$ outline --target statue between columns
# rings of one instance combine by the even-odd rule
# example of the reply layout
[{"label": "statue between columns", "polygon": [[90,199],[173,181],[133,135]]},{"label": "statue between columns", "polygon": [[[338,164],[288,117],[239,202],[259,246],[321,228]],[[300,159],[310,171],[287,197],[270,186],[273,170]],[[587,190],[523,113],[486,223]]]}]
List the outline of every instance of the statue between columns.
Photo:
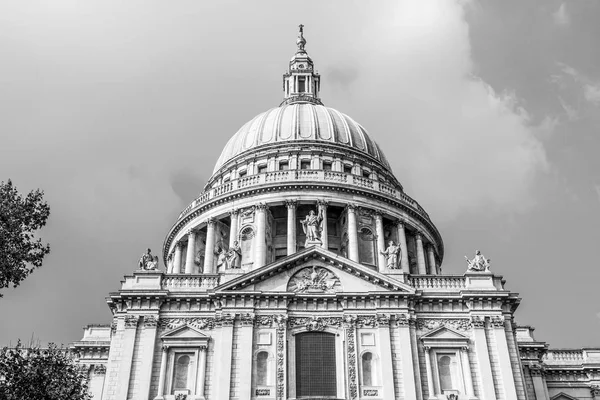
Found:
[{"label": "statue between columns", "polygon": [[476,250],[475,256],[471,261],[465,256],[468,266],[468,271],[485,272],[490,272],[490,259],[486,259],[479,250]]},{"label": "statue between columns", "polygon": [[323,220],[323,213],[320,209],[318,215],[312,210],[307,214],[304,220],[301,220],[302,227],[306,237],[305,247],[311,245],[318,244],[322,243],[320,237],[320,233],[322,229],[321,224]]},{"label": "statue between columns", "polygon": [[140,259],[138,263],[139,267],[139,269],[144,270],[157,270],[158,268],[158,256],[153,256],[151,253],[151,249],[148,248],[146,253],[143,254]]},{"label": "statue between columns", "polygon": [[389,269],[396,269],[400,268],[400,262],[402,255],[400,246],[397,246],[391,239],[388,243],[388,247],[383,251],[379,252],[386,257],[386,267]]}]

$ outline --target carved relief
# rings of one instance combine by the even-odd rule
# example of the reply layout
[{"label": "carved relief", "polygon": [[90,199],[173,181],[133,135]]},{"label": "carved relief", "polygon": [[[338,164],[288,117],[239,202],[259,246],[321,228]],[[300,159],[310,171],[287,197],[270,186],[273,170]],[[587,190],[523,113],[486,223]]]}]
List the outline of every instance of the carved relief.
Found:
[{"label": "carved relief", "polygon": [[98,375],[105,375],[106,371],[106,369],[105,365],[101,364],[98,364],[94,366],[94,373]]},{"label": "carved relief", "polygon": [[153,315],[149,315],[144,317],[144,328],[152,328],[157,327],[158,321],[157,317]]},{"label": "carved relief", "polygon": [[137,328],[138,318],[138,316],[129,315],[125,317],[125,328],[128,329],[133,329]]},{"label": "carved relief", "polygon": [[255,318],[255,316],[254,314],[246,313],[240,315],[241,325],[244,326],[253,326]]},{"label": "carved relief", "polygon": [[286,394],[285,385],[285,323],[278,323],[277,336],[276,354],[277,372],[276,377],[277,385],[276,390],[277,400],[281,400],[285,399]]},{"label": "carved relief", "polygon": [[194,318],[161,318],[158,323],[161,329],[174,329],[183,325],[188,325],[198,329],[213,329],[216,325],[215,318],[203,318],[198,317]]},{"label": "carved relief", "polygon": [[504,328],[504,326],[505,320],[503,316],[495,316],[490,318],[490,323],[492,327],[497,328]]},{"label": "carved relief", "polygon": [[357,358],[356,354],[355,335],[354,328],[350,328],[346,330],[348,365],[349,389],[350,393],[350,399],[355,400],[357,397],[357,390],[358,386],[357,381],[357,370],[356,366]]},{"label": "carved relief", "polygon": [[337,276],[327,269],[320,267],[313,266],[312,268],[308,267],[299,271],[289,280],[287,290],[298,293],[334,293],[342,290],[340,282]]},{"label": "carved relief", "polygon": [[289,318],[288,323],[289,328],[295,328],[300,326],[304,326],[308,331],[323,331],[327,327],[333,327],[338,328],[342,326],[342,318],[338,317],[293,317]]},{"label": "carved relief", "polygon": [[435,329],[441,326],[445,326],[450,327],[456,330],[467,331],[471,329],[473,325],[468,319],[438,319],[419,318],[417,321],[417,328],[420,330],[430,330]]}]

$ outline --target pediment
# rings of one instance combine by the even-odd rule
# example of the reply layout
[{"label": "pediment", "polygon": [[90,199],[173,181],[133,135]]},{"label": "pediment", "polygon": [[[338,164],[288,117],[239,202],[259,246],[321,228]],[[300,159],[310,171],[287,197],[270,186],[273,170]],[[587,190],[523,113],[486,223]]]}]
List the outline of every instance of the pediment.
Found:
[{"label": "pediment", "polygon": [[204,339],[208,340],[210,337],[195,328],[188,325],[183,325],[161,335],[161,339],[166,340],[200,340]]},{"label": "pediment", "polygon": [[561,393],[558,394],[550,398],[552,399],[549,400],[577,400],[577,398],[561,392]]},{"label": "pediment", "polygon": [[275,292],[295,293],[300,295],[325,294],[332,294],[340,292],[351,293],[357,293],[391,291],[414,293],[416,289],[391,277],[332,252],[319,247],[312,247],[286,257],[227,282],[215,288],[215,292],[242,291]]},{"label": "pediment", "polygon": [[461,347],[467,345],[470,338],[452,329],[445,326],[441,326],[421,336],[420,339],[423,343],[425,347]]}]

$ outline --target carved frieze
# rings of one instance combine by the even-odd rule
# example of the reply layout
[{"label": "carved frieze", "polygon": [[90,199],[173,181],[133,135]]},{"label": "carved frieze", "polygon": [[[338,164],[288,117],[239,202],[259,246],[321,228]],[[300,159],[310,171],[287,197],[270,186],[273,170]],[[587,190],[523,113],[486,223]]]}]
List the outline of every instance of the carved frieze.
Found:
[{"label": "carved frieze", "polygon": [[468,319],[445,319],[423,318],[418,318],[416,323],[417,329],[422,330],[430,330],[435,329],[441,326],[446,326],[454,329],[462,331],[467,331],[471,329],[473,325]]},{"label": "carved frieze", "polygon": [[288,290],[297,293],[331,293],[338,292],[342,290],[339,278],[332,272],[325,268],[314,266],[301,269],[288,281]]},{"label": "carved frieze", "polygon": [[216,325],[215,318],[211,317],[193,317],[191,318],[161,318],[158,323],[161,329],[174,329],[183,325],[188,325],[194,327],[198,329],[214,329]]},{"label": "carved frieze", "polygon": [[290,317],[288,320],[288,326],[291,328],[295,328],[301,326],[305,327],[309,331],[323,331],[326,327],[330,327],[339,328],[342,324],[342,318],[338,317],[314,317]]},{"label": "carved frieze", "polygon": [[276,355],[277,371],[276,378],[277,382],[276,391],[277,400],[284,400],[286,395],[285,384],[285,335],[285,316],[279,315],[276,320],[279,319],[277,323],[278,327],[276,336],[277,340],[276,345]]},{"label": "carved frieze", "polygon": [[356,364],[357,360],[356,352],[355,333],[354,328],[346,329],[348,364],[348,372],[350,395],[350,400],[356,400],[358,392],[357,375],[357,368]]}]

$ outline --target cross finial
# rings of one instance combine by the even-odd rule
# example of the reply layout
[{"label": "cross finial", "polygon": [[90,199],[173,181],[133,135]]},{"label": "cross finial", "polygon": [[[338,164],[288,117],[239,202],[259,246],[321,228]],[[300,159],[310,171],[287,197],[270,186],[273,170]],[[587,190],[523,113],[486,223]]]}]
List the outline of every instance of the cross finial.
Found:
[{"label": "cross finial", "polygon": [[304,25],[302,24],[300,24],[299,27],[299,32],[302,34],[303,33],[303,29]]}]

